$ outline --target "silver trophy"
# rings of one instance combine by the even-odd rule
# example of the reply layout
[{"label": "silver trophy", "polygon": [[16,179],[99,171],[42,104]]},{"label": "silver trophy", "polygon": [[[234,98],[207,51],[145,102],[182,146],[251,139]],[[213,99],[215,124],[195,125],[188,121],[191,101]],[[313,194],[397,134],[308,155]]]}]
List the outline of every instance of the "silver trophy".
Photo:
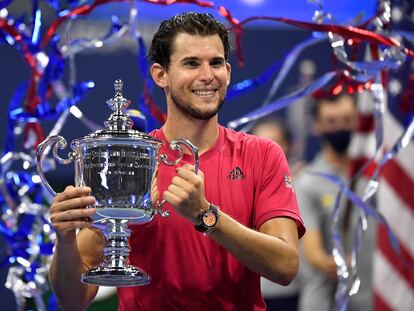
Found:
[{"label": "silver trophy", "polygon": [[163,211],[164,200],[154,206],[151,202],[151,184],[156,168],[156,163],[160,161],[168,165],[176,165],[181,161],[183,154],[180,144],[186,145],[193,154],[196,174],[198,170],[198,149],[189,141],[180,139],[174,140],[170,143],[169,148],[178,152],[177,159],[173,161],[168,160],[167,155],[158,153],[163,142],[141,132],[132,129],[133,121],[122,111],[127,108],[130,102],[122,96],[122,80],[115,80],[115,96],[106,102],[113,112],[105,123],[105,128],[72,141],[71,145],[72,151],[65,160],[58,155],[58,149],[65,149],[68,143],[62,136],[51,136],[38,146],[37,155],[37,169],[43,183],[52,195],[56,197],[56,193],[52,188],[43,173],[42,162],[51,149],[54,157],[58,162],[66,165],[74,161],[75,171],[75,186],[91,186],[92,194],[96,199],[95,209],[96,213],[95,223],[99,224],[104,234],[107,238],[107,244],[104,250],[105,260],[98,266],[93,268],[82,275],[81,280],[86,283],[104,286],[115,286],[119,287],[144,285],[150,282],[150,276],[141,269],[127,263],[128,255],[130,251],[128,244],[130,233],[127,223],[146,223],[151,221],[157,213],[166,218],[169,212]]}]

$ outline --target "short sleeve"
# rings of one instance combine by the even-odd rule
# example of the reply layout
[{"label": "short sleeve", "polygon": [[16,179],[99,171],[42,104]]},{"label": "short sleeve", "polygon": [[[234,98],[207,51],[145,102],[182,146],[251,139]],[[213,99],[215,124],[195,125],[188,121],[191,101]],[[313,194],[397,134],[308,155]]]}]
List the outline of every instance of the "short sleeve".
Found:
[{"label": "short sleeve", "polygon": [[257,167],[261,170],[257,172],[258,178],[258,184],[255,190],[255,212],[254,225],[258,230],[262,224],[271,218],[282,217],[287,217],[292,218],[296,222],[298,230],[298,236],[302,237],[305,232],[305,228],[299,210],[292,178],[286,158],[280,146],[270,141],[266,140],[266,144],[261,152],[257,152],[261,155],[262,159],[258,159]]}]

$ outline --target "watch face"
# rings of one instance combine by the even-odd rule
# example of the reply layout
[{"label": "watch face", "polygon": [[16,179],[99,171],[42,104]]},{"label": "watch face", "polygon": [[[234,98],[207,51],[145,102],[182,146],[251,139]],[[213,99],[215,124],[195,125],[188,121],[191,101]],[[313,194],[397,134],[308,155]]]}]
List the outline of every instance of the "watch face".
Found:
[{"label": "watch face", "polygon": [[202,221],[204,225],[208,227],[212,227],[216,224],[217,220],[217,216],[210,210],[209,210],[205,212],[202,218]]}]

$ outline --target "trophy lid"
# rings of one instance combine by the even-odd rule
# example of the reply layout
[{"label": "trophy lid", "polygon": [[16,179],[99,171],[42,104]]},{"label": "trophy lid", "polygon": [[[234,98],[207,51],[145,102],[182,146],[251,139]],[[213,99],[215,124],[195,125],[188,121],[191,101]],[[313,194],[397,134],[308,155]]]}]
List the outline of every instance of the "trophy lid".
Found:
[{"label": "trophy lid", "polygon": [[133,129],[133,122],[129,116],[123,111],[130,105],[130,100],[123,97],[122,92],[123,82],[120,78],[114,81],[115,96],[106,102],[113,112],[104,123],[106,129],[98,130],[79,139],[75,139],[72,143],[72,145],[81,143],[82,142],[91,142],[97,140],[109,139],[136,140],[142,140],[148,143],[161,144],[163,142],[145,133]]}]

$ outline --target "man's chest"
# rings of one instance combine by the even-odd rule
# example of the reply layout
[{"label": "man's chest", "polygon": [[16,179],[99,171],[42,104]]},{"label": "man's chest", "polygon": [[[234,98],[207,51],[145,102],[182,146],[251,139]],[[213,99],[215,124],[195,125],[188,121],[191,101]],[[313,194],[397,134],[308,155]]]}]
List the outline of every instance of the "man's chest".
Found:
[{"label": "man's chest", "polygon": [[[216,158],[203,161],[201,160],[199,164],[199,169],[204,173],[204,193],[207,200],[212,203],[219,206],[223,211],[244,224],[250,224],[255,191],[257,182],[257,178],[251,163],[242,158],[230,158],[216,157]],[[168,166],[163,164],[159,168],[158,186],[161,194],[166,190],[171,183],[173,178],[177,175],[175,167]],[[179,166],[187,164],[183,161]]]}]

